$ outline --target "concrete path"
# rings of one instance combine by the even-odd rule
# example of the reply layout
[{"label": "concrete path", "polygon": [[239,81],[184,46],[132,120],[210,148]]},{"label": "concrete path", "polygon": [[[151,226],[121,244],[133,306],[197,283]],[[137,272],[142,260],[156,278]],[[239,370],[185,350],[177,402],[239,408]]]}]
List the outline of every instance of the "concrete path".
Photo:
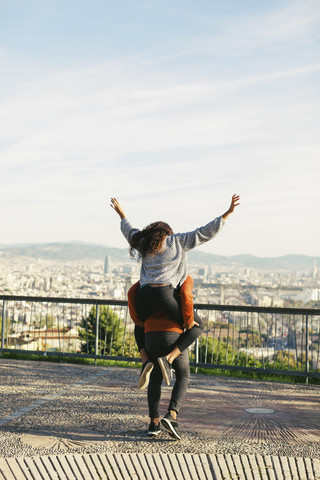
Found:
[{"label": "concrete path", "polygon": [[[320,479],[320,388],[306,385],[291,385],[197,375],[193,375],[191,385],[179,417],[179,425],[182,435],[182,441],[175,441],[164,430],[155,440],[145,435],[148,424],[146,393],[136,388],[140,370],[0,359],[0,479],[84,478],[165,479],[257,478],[268,479]],[[166,413],[171,387],[163,387],[162,414]]]}]

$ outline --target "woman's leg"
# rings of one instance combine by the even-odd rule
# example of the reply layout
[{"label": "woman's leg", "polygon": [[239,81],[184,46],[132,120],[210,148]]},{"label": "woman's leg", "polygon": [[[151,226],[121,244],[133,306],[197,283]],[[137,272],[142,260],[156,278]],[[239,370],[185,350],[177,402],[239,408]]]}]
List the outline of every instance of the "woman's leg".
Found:
[{"label": "woman's leg", "polygon": [[[193,296],[192,292],[193,284],[193,279],[189,274],[185,281],[177,292],[181,299],[181,305],[184,324],[183,325],[186,329],[179,338],[174,349],[166,356],[166,358],[170,364],[179,356],[181,352],[188,348],[203,332],[203,322],[193,308]],[[191,329],[190,326],[195,322],[199,325],[194,325]]]},{"label": "woman's leg", "polygon": [[192,276],[188,275],[178,292],[172,286],[154,287],[147,285],[141,288],[138,281],[128,290],[128,304],[130,315],[134,322],[138,324],[146,319],[158,310],[162,311],[174,320],[183,321],[183,325],[186,329],[194,320],[193,307],[193,296],[192,292],[193,284]]},{"label": "woman's leg", "polygon": [[194,319],[199,325],[195,325],[190,329],[185,330],[179,337],[173,349],[169,354],[165,356],[165,358],[171,366],[174,360],[193,343],[203,332],[203,323],[199,316],[194,311]]},{"label": "woman's leg", "polygon": [[167,315],[173,320],[181,324],[183,323],[182,312],[180,303],[175,296],[175,291],[172,285],[155,287],[147,285],[137,291],[136,302],[136,309],[138,316],[141,320],[143,322],[154,313],[157,311],[161,311]]},{"label": "woman's leg", "polygon": [[182,326],[183,322],[182,311],[181,307],[180,298],[175,296],[175,290],[172,285],[161,287],[154,287],[154,296],[155,304],[158,310],[166,314],[170,318],[174,321],[180,323]]},{"label": "woman's leg", "polygon": [[153,293],[153,287],[149,286],[150,285],[145,285],[139,289],[136,295],[136,299],[135,306],[137,314],[139,319],[143,322],[155,312],[154,298]]},{"label": "woman's leg", "polygon": [[204,326],[202,321],[198,314],[194,311],[194,319],[199,325],[195,325],[190,329],[186,329],[180,336],[176,343],[176,346],[181,352],[188,348],[203,332],[204,328]]}]

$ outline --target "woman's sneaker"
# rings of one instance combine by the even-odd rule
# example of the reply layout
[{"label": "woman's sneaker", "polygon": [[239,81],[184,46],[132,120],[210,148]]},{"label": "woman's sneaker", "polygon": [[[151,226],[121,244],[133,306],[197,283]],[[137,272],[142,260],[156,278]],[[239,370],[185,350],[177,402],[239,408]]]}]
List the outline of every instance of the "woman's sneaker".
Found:
[{"label": "woman's sneaker", "polygon": [[172,416],[170,412],[169,411],[161,421],[162,425],[167,429],[170,436],[178,440],[182,440],[178,429],[178,423]]},{"label": "woman's sneaker", "polygon": [[148,435],[153,436],[157,436],[161,431],[160,424],[157,425],[155,422],[150,422],[150,424],[148,430]]},{"label": "woman's sneaker", "polygon": [[150,375],[154,367],[154,365],[152,362],[148,361],[143,364],[139,380],[138,384],[138,388],[142,390],[146,388],[148,386]]},{"label": "woman's sneaker", "polygon": [[161,369],[162,374],[165,381],[168,386],[170,385],[171,381],[171,373],[172,367],[165,356],[158,358],[158,362]]}]

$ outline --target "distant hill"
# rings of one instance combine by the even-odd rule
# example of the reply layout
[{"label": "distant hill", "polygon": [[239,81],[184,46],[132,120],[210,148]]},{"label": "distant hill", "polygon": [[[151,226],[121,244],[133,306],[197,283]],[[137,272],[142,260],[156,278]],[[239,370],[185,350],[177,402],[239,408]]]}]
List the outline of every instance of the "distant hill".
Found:
[{"label": "distant hill", "polygon": [[121,249],[108,247],[97,244],[92,244],[73,242],[75,243],[61,243],[17,245],[11,246],[0,247],[0,254],[9,257],[25,256],[25,257],[55,260],[64,260],[68,261],[83,259],[93,259],[104,260],[106,255],[117,261],[125,261],[128,257],[128,249]]},{"label": "distant hill", "polygon": [[[78,242],[70,243],[29,244],[12,245],[14,246],[0,245],[0,263],[1,257],[15,257],[20,256],[52,260],[61,260],[68,261],[83,259],[95,259],[103,261],[106,255],[110,256],[111,261],[119,261],[123,262],[130,261],[129,256],[128,249],[113,248],[97,244],[84,243]],[[189,262],[203,265],[236,266],[261,269],[268,269],[276,271],[281,270],[312,270],[315,260],[319,269],[320,267],[320,257],[314,257],[303,255],[287,255],[279,257],[258,257],[250,255],[221,256],[196,250],[189,253]]]},{"label": "distant hill", "polygon": [[220,256],[199,251],[192,251],[189,256],[189,263],[208,264],[215,264],[221,266],[240,266],[250,268],[263,269],[267,269],[276,271],[280,270],[301,271],[313,269],[314,262],[315,260],[319,269],[320,267],[320,257],[313,257],[305,255],[287,255],[279,257],[259,257],[249,254],[245,255],[225,256]]}]

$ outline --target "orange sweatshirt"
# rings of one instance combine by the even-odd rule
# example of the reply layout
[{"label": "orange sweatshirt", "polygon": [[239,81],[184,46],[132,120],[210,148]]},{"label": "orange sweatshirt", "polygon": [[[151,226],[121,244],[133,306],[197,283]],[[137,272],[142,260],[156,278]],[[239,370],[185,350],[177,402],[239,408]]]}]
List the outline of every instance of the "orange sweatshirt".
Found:
[{"label": "orange sweatshirt", "polygon": [[[180,323],[176,322],[163,313],[161,312],[156,312],[143,323],[145,332],[160,331],[170,331],[180,333],[184,332]],[[192,293],[193,281],[192,277],[188,275],[180,290],[182,314],[184,321],[184,327],[191,324],[194,320],[193,307],[193,297]],[[137,314],[135,307],[135,299],[141,284],[137,282],[128,290],[128,304],[130,315],[135,324],[142,326]]]}]

